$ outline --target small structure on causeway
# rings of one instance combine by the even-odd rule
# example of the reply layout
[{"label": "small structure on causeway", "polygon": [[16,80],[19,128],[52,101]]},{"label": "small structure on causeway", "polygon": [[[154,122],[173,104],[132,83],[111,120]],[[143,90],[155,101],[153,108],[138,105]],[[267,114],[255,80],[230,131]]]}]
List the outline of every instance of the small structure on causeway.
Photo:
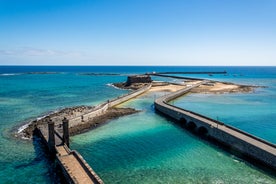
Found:
[{"label": "small structure on causeway", "polygon": [[97,184],[102,184],[104,183],[101,179],[78,152],[70,149],[69,140],[70,133],[69,128],[75,127],[79,127],[79,126],[89,122],[89,120],[104,114],[108,108],[112,108],[145,92],[151,88],[151,84],[146,84],[144,87],[137,90],[110,100],[101,104],[100,104],[89,111],[90,112],[86,111],[82,114],[77,114],[75,117],[68,119],[66,117],[62,118],[50,117],[45,117],[43,123],[38,123],[35,121],[33,133],[40,137],[42,141],[48,148],[51,157],[55,159],[60,167],[67,182],[67,183],[90,184],[88,183]]},{"label": "small structure on causeway", "polygon": [[132,76],[128,76],[126,83],[126,86],[129,86],[134,83],[151,83],[152,81],[151,77],[149,76],[151,75],[134,75]]},{"label": "small structure on causeway", "polygon": [[101,179],[88,164],[78,152],[69,148],[69,121],[66,117],[62,121],[62,129],[60,132],[57,128],[55,122],[48,118],[46,124],[37,125],[34,131],[38,136],[42,138],[43,141],[48,147],[51,158],[56,158],[57,162],[60,166],[67,183],[74,184],[76,183],[81,184],[103,184],[103,181]]}]

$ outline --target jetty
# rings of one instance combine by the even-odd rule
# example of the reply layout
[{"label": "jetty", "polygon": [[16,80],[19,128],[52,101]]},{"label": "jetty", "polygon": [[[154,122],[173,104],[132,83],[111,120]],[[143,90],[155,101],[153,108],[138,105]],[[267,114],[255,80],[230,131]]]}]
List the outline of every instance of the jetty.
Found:
[{"label": "jetty", "polygon": [[151,88],[151,84],[149,84],[144,87],[113,99],[103,103],[95,107],[89,112],[80,115],[71,119],[64,118],[61,122],[55,122],[48,118],[46,119],[46,123],[40,124],[35,125],[34,134],[35,134],[42,138],[42,141],[47,147],[51,156],[56,159],[62,171],[65,178],[68,183],[89,184],[89,183],[98,184],[102,184],[104,183],[101,179],[80,154],[75,150],[70,150],[69,133],[69,128],[76,127],[82,125],[86,123],[90,120],[96,117],[105,113],[108,109],[118,105],[135,97],[145,92]]},{"label": "jetty", "polygon": [[226,123],[221,122],[191,111],[172,105],[169,102],[186,94],[190,92],[192,89],[209,82],[208,80],[202,80],[202,81],[173,93],[162,97],[155,100],[154,104],[156,110],[162,114],[175,120],[182,126],[187,128],[189,130],[207,138],[218,143],[231,150],[243,156],[254,163],[258,163],[266,167],[272,169],[275,173],[276,169],[276,145],[243,131],[234,127],[224,124]]},{"label": "jetty", "polygon": [[[34,133],[43,139],[41,140],[47,145],[50,154],[54,157],[58,164],[60,166],[64,176],[68,183],[85,183],[103,184],[102,180],[80,154],[75,150],[70,150],[70,143],[69,139],[70,135],[69,128],[78,127],[85,124],[94,118],[104,114],[107,110],[142,94],[149,90],[152,86],[156,85],[151,81],[150,75],[143,75],[142,77],[136,76],[129,77],[125,85],[137,85],[134,83],[142,83],[144,87],[140,88],[129,93],[107,101],[94,107],[90,110],[84,113],[74,117],[55,120],[60,122],[53,122],[50,118],[46,119],[46,123],[36,125]],[[211,81],[201,79],[192,83],[184,88],[172,93],[159,98],[154,101],[155,109],[159,112],[177,121],[182,126],[190,130],[217,142],[235,151],[276,171],[276,145],[254,136],[248,133],[228,125],[224,123],[185,109],[180,108],[170,104],[169,102],[188,93],[193,89],[202,85],[207,85]]]},{"label": "jetty", "polygon": [[35,132],[38,136],[42,138],[43,141],[47,146],[52,157],[56,157],[57,162],[61,168],[65,178],[68,183],[82,183],[101,184],[104,182],[100,178],[86,162],[80,154],[75,150],[71,150],[69,147],[69,122],[65,117],[62,122],[62,131],[55,127],[55,123],[50,119],[48,119],[48,123],[43,125],[38,125],[35,130]]},{"label": "jetty", "polygon": [[166,77],[179,79],[192,80],[203,80],[199,78],[190,77],[178,76],[174,75],[175,74],[209,74],[207,75],[212,76],[214,74],[222,74],[226,75],[228,73],[225,71],[208,71],[206,72],[154,72],[144,74],[147,75],[162,77]]},{"label": "jetty", "polygon": [[157,72],[145,73],[148,75],[163,74],[227,74],[227,72],[225,71],[205,71],[207,72],[203,71],[205,72]]}]

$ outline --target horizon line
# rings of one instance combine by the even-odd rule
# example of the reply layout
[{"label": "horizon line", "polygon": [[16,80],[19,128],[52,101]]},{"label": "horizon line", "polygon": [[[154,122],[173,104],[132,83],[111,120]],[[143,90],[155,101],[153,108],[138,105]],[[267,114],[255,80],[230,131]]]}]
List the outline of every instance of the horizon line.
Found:
[{"label": "horizon line", "polygon": [[0,64],[1,68],[3,66],[12,66],[17,67],[15,66],[21,67],[19,66],[26,67],[30,66],[41,67],[276,67],[276,65],[27,65],[29,64],[23,65],[2,65]]}]

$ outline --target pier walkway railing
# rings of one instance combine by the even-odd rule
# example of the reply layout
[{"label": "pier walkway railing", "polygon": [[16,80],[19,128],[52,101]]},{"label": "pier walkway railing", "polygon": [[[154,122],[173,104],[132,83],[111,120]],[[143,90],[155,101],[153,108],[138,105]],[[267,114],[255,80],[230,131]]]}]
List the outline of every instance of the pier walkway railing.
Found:
[{"label": "pier walkway railing", "polygon": [[133,98],[145,92],[151,88],[151,84],[149,84],[144,87],[135,91],[129,93],[118,97],[114,99],[104,103],[97,106],[88,113],[77,117],[68,121],[66,118],[63,121],[63,129],[57,129],[57,125],[50,119],[46,120],[49,122],[46,124],[41,124],[36,126],[36,131],[43,141],[48,147],[51,154],[55,156],[63,172],[66,179],[69,183],[80,183],[87,184],[91,183],[98,184],[102,184],[103,182],[100,178],[87,163],[81,155],[77,151],[69,149],[69,128],[72,127],[77,126],[86,122],[90,119],[102,114],[109,108],[113,107]]},{"label": "pier walkway railing", "polygon": [[66,145],[62,145],[60,146],[56,146],[58,163],[63,166],[61,167],[64,173],[65,173],[67,180],[71,183],[76,183],[91,184],[95,183],[96,184],[100,184],[104,182],[100,179],[100,178],[86,162],[83,158],[78,152],[74,150],[70,150]]},{"label": "pier walkway railing", "polygon": [[[48,124],[42,125],[38,125],[36,131],[42,139],[44,143],[48,146],[50,153],[50,154],[55,155],[56,158],[63,172],[64,176],[68,183],[98,184],[102,184],[103,182],[100,178],[86,162],[83,158],[77,151],[73,150],[72,150],[65,144],[63,138],[64,140],[63,132],[58,132],[55,130],[49,130],[49,122]],[[54,140],[50,140],[52,135]],[[50,133],[53,132],[53,134]]]}]

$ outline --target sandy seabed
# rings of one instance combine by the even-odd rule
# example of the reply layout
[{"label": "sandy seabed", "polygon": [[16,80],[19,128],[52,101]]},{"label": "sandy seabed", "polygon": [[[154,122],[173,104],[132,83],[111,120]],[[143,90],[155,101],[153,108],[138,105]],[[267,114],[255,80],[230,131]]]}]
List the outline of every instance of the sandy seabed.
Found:
[{"label": "sandy seabed", "polygon": [[[199,86],[191,90],[192,93],[237,93],[241,92],[242,93],[249,92],[253,92],[256,86],[241,85],[237,84],[220,82],[210,81],[210,82]],[[200,81],[194,81],[190,82],[186,82],[182,84],[176,84],[166,83],[168,84],[163,83],[159,83],[159,85],[153,85],[149,91],[150,92],[175,92],[184,88],[188,87],[197,83],[202,82]]]}]

